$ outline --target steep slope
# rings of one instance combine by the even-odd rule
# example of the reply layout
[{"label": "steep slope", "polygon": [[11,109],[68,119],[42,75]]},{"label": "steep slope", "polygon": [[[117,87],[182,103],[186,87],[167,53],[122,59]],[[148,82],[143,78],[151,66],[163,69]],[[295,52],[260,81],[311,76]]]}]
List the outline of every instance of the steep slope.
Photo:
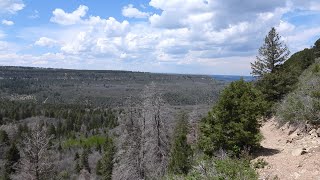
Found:
[{"label": "steep slope", "polygon": [[320,179],[320,139],[315,131],[316,130],[310,130],[313,132],[304,134],[305,128],[296,128],[287,124],[279,128],[277,121],[273,118],[268,121],[261,127],[261,131],[264,137],[264,139],[261,144],[263,148],[262,150],[253,161],[255,162],[259,159],[263,158],[268,164],[268,165],[261,169],[257,170],[261,179],[279,179],[290,180],[294,179],[313,180]]}]

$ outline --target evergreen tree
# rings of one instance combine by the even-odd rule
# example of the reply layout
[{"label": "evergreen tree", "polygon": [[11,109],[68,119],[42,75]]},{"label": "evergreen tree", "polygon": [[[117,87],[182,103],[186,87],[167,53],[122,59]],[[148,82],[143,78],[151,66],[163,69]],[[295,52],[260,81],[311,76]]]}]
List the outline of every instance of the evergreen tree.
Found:
[{"label": "evergreen tree", "polygon": [[109,137],[108,136],[105,144],[104,147],[104,153],[102,159],[99,160],[97,165],[96,174],[102,176],[102,179],[106,180],[110,180],[112,179],[113,161],[114,156],[115,152],[115,149],[112,138]]},{"label": "evergreen tree", "polygon": [[239,155],[242,149],[251,147],[255,147],[259,145],[260,138],[259,129],[260,125],[257,118],[261,117],[265,110],[265,102],[260,92],[253,87],[251,83],[245,82],[242,78],[242,80],[231,83],[222,93],[218,102],[208,114],[208,116],[202,119],[200,126],[200,132],[199,147],[208,155],[213,156],[216,151],[220,149],[223,149],[228,151],[234,155]]},{"label": "evergreen tree", "polygon": [[81,156],[81,169],[85,169],[86,170],[90,173],[91,171],[88,160],[89,152],[89,151],[86,147],[83,151],[83,152]]},{"label": "evergreen tree", "polygon": [[49,135],[54,135],[52,136],[56,137],[56,129],[54,125],[52,124],[50,124],[48,132]]},{"label": "evergreen tree", "polygon": [[5,166],[5,171],[7,174],[11,174],[15,172],[14,165],[15,164],[19,161],[20,157],[19,151],[15,144],[16,143],[12,143],[10,147],[6,153],[5,158],[6,159]]},{"label": "evergreen tree", "polygon": [[313,49],[314,49],[314,53],[316,57],[320,57],[320,39],[318,39],[315,43]]},{"label": "evergreen tree", "polygon": [[7,144],[8,146],[9,142],[9,138],[7,132],[3,130],[0,130],[0,143]]},{"label": "evergreen tree", "polygon": [[98,160],[96,166],[96,175],[103,175],[101,173],[102,165],[101,160]]},{"label": "evergreen tree", "polygon": [[290,52],[285,44],[281,40],[281,36],[277,33],[275,28],[273,26],[265,38],[264,43],[260,48],[259,51],[259,55],[255,58],[257,58],[255,62],[251,64],[252,71],[252,75],[258,76],[262,76],[266,74],[275,72],[277,65],[281,64],[282,63],[286,60],[290,53]]},{"label": "evergreen tree", "polygon": [[173,144],[171,148],[171,151],[169,165],[169,170],[171,173],[178,174],[187,174],[189,170],[191,167],[191,160],[192,150],[190,146],[187,142],[188,126],[188,117],[186,113],[181,113],[179,118],[174,132],[174,139]]}]

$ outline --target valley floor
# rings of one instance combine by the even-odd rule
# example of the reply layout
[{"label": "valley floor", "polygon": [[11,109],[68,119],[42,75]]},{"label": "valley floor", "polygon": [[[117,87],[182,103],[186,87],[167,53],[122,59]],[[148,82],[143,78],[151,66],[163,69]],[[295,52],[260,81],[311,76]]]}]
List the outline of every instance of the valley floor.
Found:
[{"label": "valley floor", "polygon": [[270,119],[261,127],[261,131],[264,137],[262,144],[263,148],[262,150],[253,161],[263,158],[268,164],[268,165],[261,169],[257,170],[259,174],[260,179],[273,179],[290,180],[294,179],[309,180],[320,180],[320,139],[314,129],[310,134],[303,134],[300,129],[296,129],[291,126],[287,124],[280,128],[274,119]]}]

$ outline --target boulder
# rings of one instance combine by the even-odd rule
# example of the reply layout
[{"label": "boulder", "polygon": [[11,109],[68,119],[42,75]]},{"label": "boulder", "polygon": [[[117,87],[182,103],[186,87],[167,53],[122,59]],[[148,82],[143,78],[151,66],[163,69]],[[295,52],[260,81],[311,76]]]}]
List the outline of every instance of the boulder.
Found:
[{"label": "boulder", "polygon": [[318,137],[320,137],[320,129],[319,127],[316,131]]},{"label": "boulder", "polygon": [[309,131],[309,135],[315,134],[317,130],[315,129],[313,129]]}]

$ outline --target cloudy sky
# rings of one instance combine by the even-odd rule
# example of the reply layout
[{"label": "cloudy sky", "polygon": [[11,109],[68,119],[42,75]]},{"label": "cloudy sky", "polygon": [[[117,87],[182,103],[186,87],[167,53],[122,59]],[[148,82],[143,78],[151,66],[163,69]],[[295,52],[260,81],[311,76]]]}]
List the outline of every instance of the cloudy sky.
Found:
[{"label": "cloudy sky", "polygon": [[10,65],[82,69],[103,69],[177,73],[208,74],[227,74],[250,75],[250,62],[254,61],[259,47],[262,43],[265,36],[272,26],[276,27],[289,47],[291,52],[310,47],[316,39],[320,38],[320,0],[314,0],[120,0],[19,0],[0,0],[0,65]]}]

